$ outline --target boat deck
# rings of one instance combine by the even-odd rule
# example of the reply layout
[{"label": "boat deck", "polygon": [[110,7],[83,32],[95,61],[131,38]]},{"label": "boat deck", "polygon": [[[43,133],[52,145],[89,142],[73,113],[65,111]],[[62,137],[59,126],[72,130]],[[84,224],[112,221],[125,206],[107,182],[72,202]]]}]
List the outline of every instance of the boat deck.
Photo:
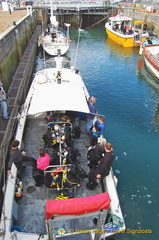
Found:
[{"label": "boat deck", "polygon": [[[35,187],[35,182],[32,176],[32,167],[26,167],[23,172],[22,176],[23,188],[23,195],[20,199],[16,199],[19,206],[18,213],[18,218],[16,222],[15,220],[15,225],[22,227],[22,232],[41,234],[46,234],[45,219],[45,205],[47,198],[52,201],[60,193],[56,190],[49,189],[47,192],[47,188],[43,185],[39,187]],[[32,156],[37,159],[39,149],[43,147],[42,138],[43,134],[47,131],[47,124],[45,119],[38,118],[40,119],[28,119],[25,130],[24,139],[24,148],[28,155],[28,156]],[[88,173],[89,169],[87,165],[87,147],[86,147],[89,143],[89,138],[86,134],[85,121],[81,120],[78,123],[81,129],[81,135],[79,139],[74,139],[74,148],[80,149],[81,156],[78,157],[79,162],[81,167]],[[89,222],[87,218],[80,218],[75,220],[65,221],[56,222],[55,228],[57,229],[61,227],[65,228],[68,232],[72,229],[85,229],[89,229],[93,228],[93,221],[91,221],[89,216]],[[76,188],[76,197],[84,197],[97,194],[103,192],[100,185],[93,191],[86,189],[87,178],[85,178],[82,186]],[[89,239],[87,234],[84,234],[81,239]],[[71,235],[71,239],[77,239],[75,238]]]}]

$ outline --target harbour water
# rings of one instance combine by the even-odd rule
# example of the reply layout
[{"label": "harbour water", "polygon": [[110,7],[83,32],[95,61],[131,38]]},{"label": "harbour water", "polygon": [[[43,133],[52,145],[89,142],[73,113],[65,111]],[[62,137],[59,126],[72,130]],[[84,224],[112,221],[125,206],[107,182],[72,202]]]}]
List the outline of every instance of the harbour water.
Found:
[{"label": "harbour water", "polygon": [[[115,159],[113,165],[114,172],[118,179],[118,191],[120,202],[127,228],[125,232],[115,237],[115,239],[130,240],[157,240],[159,235],[159,193],[158,186],[159,180],[158,176],[159,162],[159,83],[149,73],[144,65],[143,57],[138,54],[139,49],[125,49],[107,38],[104,26],[100,26],[93,29],[81,30],[80,33],[79,47],[78,42],[79,31],[74,29],[70,29],[71,44],[67,55],[71,60],[72,65],[76,64],[76,67],[80,72],[91,95],[97,96],[96,106],[99,113],[105,115],[106,119],[106,129],[105,136],[107,140],[112,143],[115,155]],[[37,57],[37,61],[36,70],[42,67],[43,57],[40,52]],[[77,45],[78,47],[78,55],[77,52]],[[50,57],[46,56],[47,60]]]}]

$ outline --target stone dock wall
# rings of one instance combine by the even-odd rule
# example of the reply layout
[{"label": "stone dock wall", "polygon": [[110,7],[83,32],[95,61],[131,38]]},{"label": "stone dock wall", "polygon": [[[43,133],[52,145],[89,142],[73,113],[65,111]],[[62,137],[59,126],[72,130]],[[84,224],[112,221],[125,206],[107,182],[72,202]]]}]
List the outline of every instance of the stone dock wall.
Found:
[{"label": "stone dock wall", "polygon": [[148,26],[148,31],[149,29],[149,28],[151,21],[154,23],[154,30],[155,36],[156,34],[159,38],[159,11],[158,11],[155,13],[147,13],[135,10],[136,9],[128,8],[122,8],[121,11],[123,16],[128,16],[133,18],[135,22],[136,21],[138,20],[145,21],[146,21]]},{"label": "stone dock wall", "polygon": [[36,11],[34,11],[25,16],[24,18],[17,22],[15,24],[2,34],[0,36],[0,81],[3,81],[5,90],[8,90],[12,80],[12,78],[17,68],[20,61],[22,61],[22,57],[25,50],[30,41],[32,34],[33,34],[37,24],[37,16]]}]

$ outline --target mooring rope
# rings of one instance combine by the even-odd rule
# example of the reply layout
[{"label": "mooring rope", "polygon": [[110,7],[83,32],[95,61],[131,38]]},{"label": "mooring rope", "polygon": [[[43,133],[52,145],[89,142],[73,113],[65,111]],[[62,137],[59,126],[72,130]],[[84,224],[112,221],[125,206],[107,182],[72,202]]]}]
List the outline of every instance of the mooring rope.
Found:
[{"label": "mooring rope", "polygon": [[82,19],[81,17],[80,27],[79,25],[78,34],[78,38],[76,50],[75,58],[74,67],[76,68],[77,57],[79,45],[80,35],[80,31],[82,24]]}]

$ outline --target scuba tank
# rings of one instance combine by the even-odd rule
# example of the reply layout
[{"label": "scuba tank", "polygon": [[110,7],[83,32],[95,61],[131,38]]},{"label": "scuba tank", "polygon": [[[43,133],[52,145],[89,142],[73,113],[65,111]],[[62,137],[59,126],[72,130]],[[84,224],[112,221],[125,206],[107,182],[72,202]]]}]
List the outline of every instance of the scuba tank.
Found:
[{"label": "scuba tank", "polygon": [[66,157],[64,157],[62,163],[62,165],[66,165]]},{"label": "scuba tank", "polygon": [[65,140],[65,135],[62,135],[61,140],[61,142],[64,142]]},{"label": "scuba tank", "polygon": [[22,181],[19,181],[19,187],[22,191],[23,189]]},{"label": "scuba tank", "polygon": [[23,193],[22,192],[23,187],[22,182],[23,181],[20,181],[17,177],[16,181],[15,192],[15,196],[19,198],[20,197],[21,197]]},{"label": "scuba tank", "polygon": [[58,142],[57,141],[54,131],[52,134],[52,145],[54,145]]},{"label": "scuba tank", "polygon": [[67,152],[64,148],[63,150],[63,151],[62,155],[63,153],[62,158],[63,158],[62,161],[62,165],[66,165],[67,161],[68,150]]}]

